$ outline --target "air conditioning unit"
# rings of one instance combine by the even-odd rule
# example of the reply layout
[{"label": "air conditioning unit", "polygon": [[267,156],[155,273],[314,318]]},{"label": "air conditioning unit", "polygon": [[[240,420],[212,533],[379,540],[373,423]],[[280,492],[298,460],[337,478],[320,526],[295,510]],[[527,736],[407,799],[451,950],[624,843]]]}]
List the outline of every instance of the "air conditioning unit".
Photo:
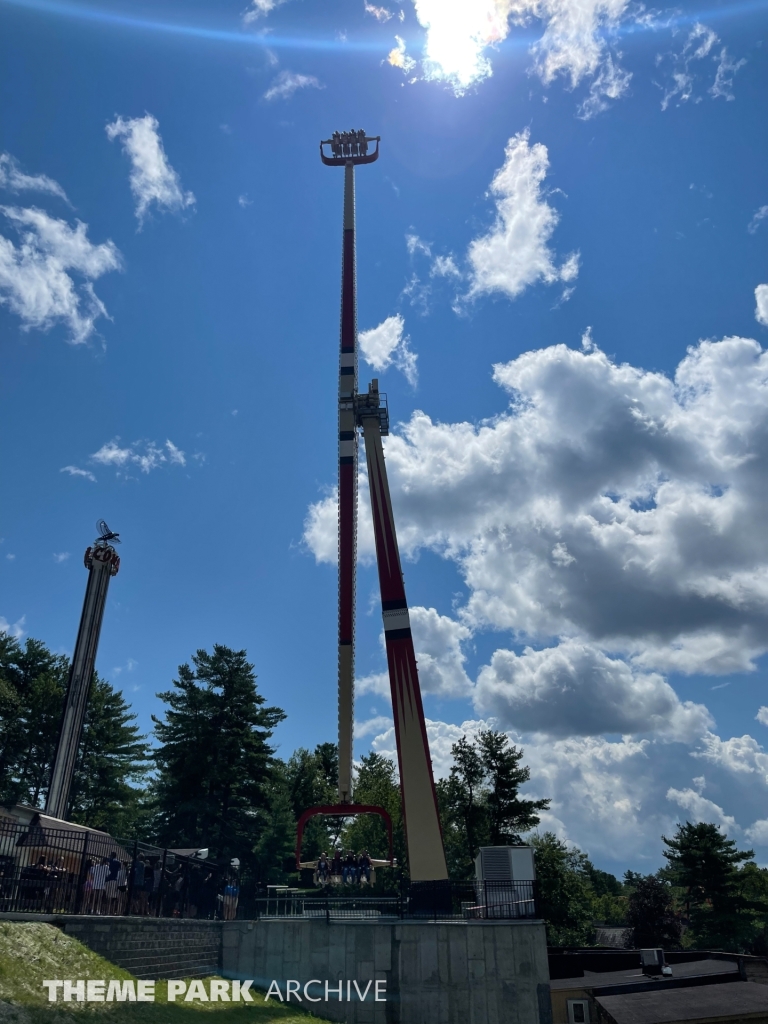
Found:
[{"label": "air conditioning unit", "polygon": [[481,847],[475,862],[476,874],[477,904],[485,918],[510,918],[531,916],[534,908],[533,895],[533,884],[535,877],[533,848],[528,846]]},{"label": "air conditioning unit", "polygon": [[534,881],[535,875],[533,848],[529,846],[499,846],[481,848],[475,861],[476,877],[479,882],[486,881],[491,882]]}]

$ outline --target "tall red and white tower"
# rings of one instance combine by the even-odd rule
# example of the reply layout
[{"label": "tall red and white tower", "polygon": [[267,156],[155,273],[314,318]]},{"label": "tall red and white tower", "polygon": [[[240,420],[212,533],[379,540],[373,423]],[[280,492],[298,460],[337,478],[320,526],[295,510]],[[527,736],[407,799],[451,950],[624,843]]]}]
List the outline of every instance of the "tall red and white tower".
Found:
[{"label": "tall red and white tower", "polygon": [[[410,874],[412,881],[431,881],[448,879],[417,669],[381,438],[388,433],[388,409],[375,380],[364,395],[358,394],[355,253],[355,216],[354,167],[378,159],[380,139],[367,137],[363,131],[337,133],[319,146],[324,165],[344,167],[344,194],[339,391],[339,439],[338,590],[339,806],[325,811],[332,813],[381,813],[380,808],[363,808],[353,802],[352,772],[354,681],[358,429],[362,430],[365,443],[392,700]],[[325,154],[323,146],[329,146],[332,155]]]},{"label": "tall red and white tower", "polygon": [[120,559],[111,542],[119,540],[119,535],[110,531],[102,519],[98,525],[100,536],[85,552],[84,563],[89,573],[81,619],[68,680],[58,742],[45,809],[46,814],[63,819],[67,811],[73,775],[85,717],[110,579],[119,572]]}]

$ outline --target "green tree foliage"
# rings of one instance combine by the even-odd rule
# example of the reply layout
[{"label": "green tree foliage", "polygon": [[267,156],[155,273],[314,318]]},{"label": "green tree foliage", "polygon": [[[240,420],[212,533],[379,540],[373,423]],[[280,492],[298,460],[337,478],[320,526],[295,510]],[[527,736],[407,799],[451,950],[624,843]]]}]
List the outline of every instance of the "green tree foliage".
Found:
[{"label": "green tree foliage", "polygon": [[[42,642],[29,638],[23,646],[14,638],[0,633],[0,803],[11,804],[18,802],[38,807],[44,803],[55,753],[70,665],[66,657],[52,654]],[[116,835],[131,835],[142,815],[142,782],[147,773],[148,749],[122,696],[110,683],[94,674],[73,780],[67,817],[76,822],[107,830]]]},{"label": "green tree foliage", "polygon": [[669,881],[656,875],[641,876],[628,871],[625,876],[628,893],[627,924],[631,931],[627,938],[634,948],[653,948],[676,949],[680,947],[681,929],[679,918],[675,911],[673,891]]},{"label": "green tree foliage", "polygon": [[132,714],[121,693],[115,691],[108,682],[95,675],[91,689],[71,788],[68,817],[71,821],[102,829],[115,836],[130,837],[141,835],[149,825],[149,812],[145,802],[143,786],[150,769],[149,748],[135,723],[136,716]]},{"label": "green tree foliage", "polygon": [[583,946],[592,944],[594,940],[593,923],[593,899],[594,895],[587,866],[589,862],[584,854],[567,846],[550,831],[534,836],[531,842],[534,848],[537,884],[537,908],[546,925],[548,946]]},{"label": "green tree foliage", "polygon": [[[381,807],[388,812],[392,820],[394,854],[399,868],[393,877],[388,877],[388,870],[377,869],[377,882],[384,886],[392,885],[402,872],[407,871],[407,857],[398,770],[391,760],[377,753],[373,752],[362,757],[356,776],[354,791],[355,802]],[[371,857],[383,859],[388,857],[388,842],[385,824],[378,815],[361,815],[347,820],[340,839],[343,849],[358,852],[367,849]]]},{"label": "green tree foliage", "polygon": [[481,846],[514,844],[520,842],[520,835],[539,824],[538,811],[549,808],[549,800],[524,800],[518,795],[519,789],[531,777],[528,767],[521,764],[524,752],[512,745],[504,733],[484,729],[474,743],[463,737],[452,746],[453,764],[448,778],[438,782],[437,791],[447,860],[451,877],[457,880],[474,876],[474,859]]},{"label": "green tree foliage", "polygon": [[714,823],[687,823],[679,826],[671,839],[661,836],[666,848],[664,855],[668,863],[665,874],[680,893],[680,898],[690,925],[685,944],[700,948],[742,951],[750,945],[759,926],[759,919],[768,909],[764,896],[755,897],[744,883],[752,879],[739,867],[754,858],[753,850],[739,851],[736,846]]},{"label": "green tree foliage", "polygon": [[29,638],[23,646],[7,634],[0,634],[0,802],[9,805],[18,802],[38,807],[47,788],[57,741],[69,666],[66,658],[52,654],[42,642]]},{"label": "green tree foliage", "polygon": [[244,865],[257,866],[256,848],[264,833],[265,812],[275,810],[270,791],[275,783],[275,761],[269,741],[277,724],[286,717],[278,707],[265,707],[265,698],[258,692],[252,666],[248,663],[245,651],[237,651],[215,644],[211,654],[201,649],[192,658],[193,666],[182,664],[172,689],[158,695],[167,705],[164,721],[153,717],[158,746],[154,756],[158,771],[154,788],[158,811],[156,826],[158,840],[176,847],[208,846],[215,857],[239,857]]},{"label": "green tree foliage", "polygon": [[[337,796],[338,758],[336,744],[319,744],[314,751],[299,747],[286,762],[284,775],[293,815],[296,822],[304,811],[313,807],[336,803]],[[310,819],[305,828],[301,856],[305,860],[315,860],[323,850],[328,854],[329,848],[338,836],[339,819],[318,816]]]}]

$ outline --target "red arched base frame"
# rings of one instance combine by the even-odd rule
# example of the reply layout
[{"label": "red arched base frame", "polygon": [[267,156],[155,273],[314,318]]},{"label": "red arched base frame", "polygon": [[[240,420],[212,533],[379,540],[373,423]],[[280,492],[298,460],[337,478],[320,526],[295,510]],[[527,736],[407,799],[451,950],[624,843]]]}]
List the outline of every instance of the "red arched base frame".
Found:
[{"label": "red arched base frame", "polygon": [[344,817],[365,814],[374,814],[380,816],[384,821],[387,830],[390,864],[394,865],[393,840],[393,833],[391,817],[385,809],[374,805],[350,804],[338,804],[313,807],[303,812],[299,819],[297,826],[296,861],[297,869],[300,869],[301,859],[301,848],[304,829],[307,822],[310,818],[319,815],[339,816]]}]

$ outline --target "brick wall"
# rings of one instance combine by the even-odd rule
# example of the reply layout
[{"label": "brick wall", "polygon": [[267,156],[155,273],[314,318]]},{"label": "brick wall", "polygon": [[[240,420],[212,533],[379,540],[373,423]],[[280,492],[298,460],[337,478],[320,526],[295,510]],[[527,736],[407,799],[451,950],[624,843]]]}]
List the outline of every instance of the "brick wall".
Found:
[{"label": "brick wall", "polygon": [[140,978],[165,978],[198,977],[219,973],[221,960],[222,922],[166,919],[83,916],[66,916],[55,921],[64,931],[113,963]]}]

